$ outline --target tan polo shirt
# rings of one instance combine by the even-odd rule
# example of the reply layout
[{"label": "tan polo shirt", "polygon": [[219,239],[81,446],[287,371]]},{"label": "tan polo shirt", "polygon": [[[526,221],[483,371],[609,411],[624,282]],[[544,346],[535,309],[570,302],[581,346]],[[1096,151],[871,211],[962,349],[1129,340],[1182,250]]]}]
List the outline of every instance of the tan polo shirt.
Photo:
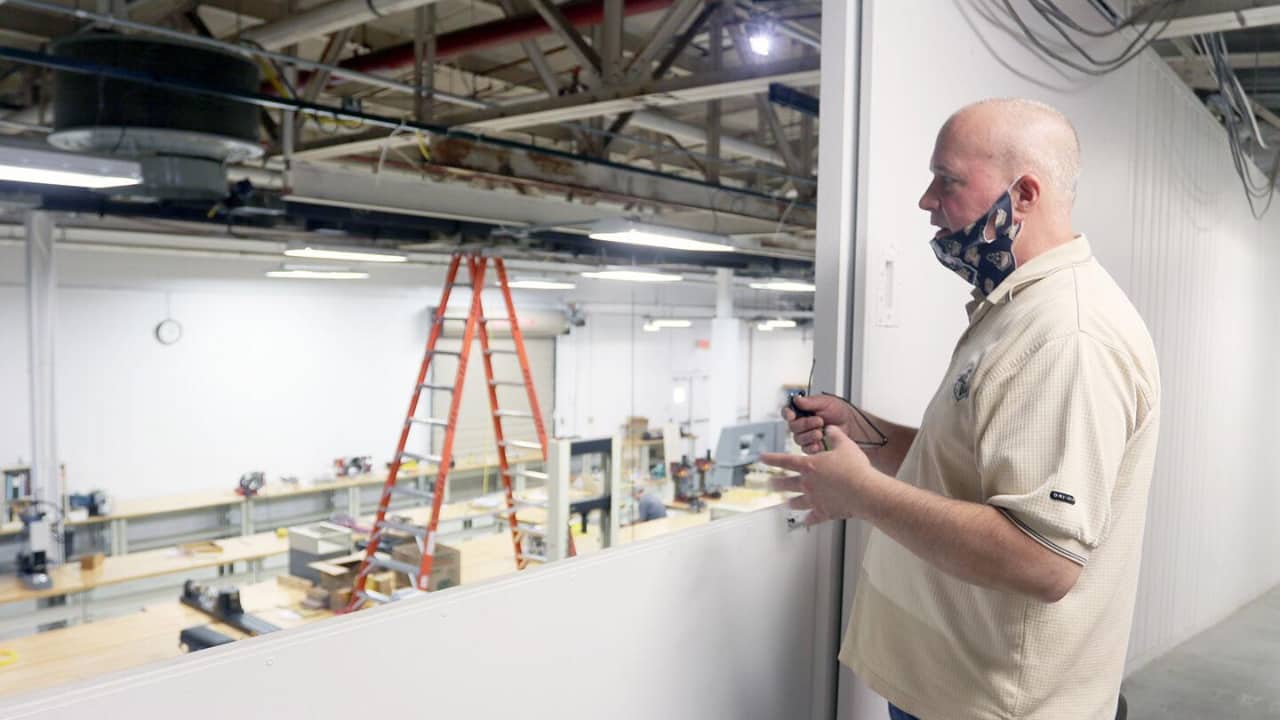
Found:
[{"label": "tan polo shirt", "polygon": [[978,294],[968,306],[970,321],[898,475],[900,480],[954,499],[993,505],[1030,538],[1084,567],[1075,587],[1057,604],[977,586],[941,572],[877,530],[871,533],[840,658],[892,703],[925,720],[989,719],[1110,720],[1114,717],[1132,619],[1148,493],[1157,444],[1160,387],[1154,346],[1142,319],[1117,284],[1093,257],[1087,240],[1081,236],[1020,266],[985,300]]}]

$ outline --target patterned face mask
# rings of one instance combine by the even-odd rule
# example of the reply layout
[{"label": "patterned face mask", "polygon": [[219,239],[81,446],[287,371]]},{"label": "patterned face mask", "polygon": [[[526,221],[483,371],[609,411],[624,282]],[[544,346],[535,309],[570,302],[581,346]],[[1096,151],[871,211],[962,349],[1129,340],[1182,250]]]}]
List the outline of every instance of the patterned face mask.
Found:
[{"label": "patterned face mask", "polygon": [[[1014,271],[1016,263],[1012,250],[1012,245],[1023,225],[1013,222],[1011,190],[999,196],[992,207],[982,216],[962,229],[933,239],[931,245],[940,263],[963,278],[986,297]],[[994,231],[990,240],[985,235],[989,223]]]}]

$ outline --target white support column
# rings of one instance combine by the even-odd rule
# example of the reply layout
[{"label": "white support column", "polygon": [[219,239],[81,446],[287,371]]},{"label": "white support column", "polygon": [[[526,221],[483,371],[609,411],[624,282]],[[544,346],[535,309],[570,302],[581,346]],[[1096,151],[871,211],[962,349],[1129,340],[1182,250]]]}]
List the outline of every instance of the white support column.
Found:
[{"label": "white support column", "polygon": [[569,509],[569,484],[571,443],[567,440],[549,440],[546,466],[547,478],[546,484],[547,504],[547,511],[545,531],[545,556],[548,563],[567,558]]},{"label": "white support column", "polygon": [[[53,233],[54,225],[52,214],[42,211],[32,211],[27,214],[25,223],[27,240],[26,260],[29,351],[31,435],[32,441],[31,485],[34,498],[61,509],[63,491],[56,444],[55,390],[55,345],[57,281]],[[60,564],[62,560],[62,543],[53,543],[46,556],[50,565]],[[62,530],[60,525],[54,528],[58,533]]]},{"label": "white support column", "polygon": [[615,543],[619,535],[623,510],[630,498],[634,482],[630,479],[624,483],[622,479],[622,469],[624,450],[624,440],[621,434],[612,436],[610,464],[606,490],[610,497],[610,508],[608,521],[602,540],[602,547],[609,548]]},{"label": "white support column", "polygon": [[709,426],[709,437],[700,439],[700,446],[715,449],[721,430],[725,427],[738,424],[739,405],[745,401],[745,390],[739,378],[744,374],[739,367],[746,361],[739,354],[740,320],[733,317],[733,272],[728,269],[716,269],[717,291],[716,316],[712,319],[710,376],[708,387],[710,397]]}]

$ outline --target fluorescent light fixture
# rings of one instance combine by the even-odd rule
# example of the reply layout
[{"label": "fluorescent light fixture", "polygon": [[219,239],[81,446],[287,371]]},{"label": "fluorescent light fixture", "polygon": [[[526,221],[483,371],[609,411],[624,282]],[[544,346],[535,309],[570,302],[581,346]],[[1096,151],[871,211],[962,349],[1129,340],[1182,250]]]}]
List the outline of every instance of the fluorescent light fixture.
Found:
[{"label": "fluorescent light fixture", "polygon": [[816,288],[814,284],[797,281],[778,279],[767,281],[749,283],[749,287],[753,289],[766,290],[782,292],[815,292]]},{"label": "fluorescent light fixture", "polygon": [[285,267],[280,269],[266,272],[266,277],[277,278],[312,279],[347,280],[366,279],[370,276],[368,272],[352,271],[345,268],[326,269],[296,268]]},{"label": "fluorescent light fixture", "polygon": [[765,332],[770,332],[774,330],[774,326],[767,323],[759,323],[757,326],[757,330]]},{"label": "fluorescent light fixture", "polygon": [[773,328],[793,328],[797,326],[796,320],[777,318],[779,319],[771,319],[764,322],[763,324],[767,324]]},{"label": "fluorescent light fixture", "polygon": [[19,145],[2,145],[0,149],[0,180],[5,181],[99,189],[122,187],[142,184],[143,178],[140,163],[132,160],[82,155]]},{"label": "fluorescent light fixture", "polygon": [[662,329],[650,323],[646,323],[642,326],[643,332],[658,332]]},{"label": "fluorescent light fixture", "polygon": [[544,290],[567,290],[576,288],[576,284],[571,282],[545,279],[521,279],[509,282],[509,287],[519,289]]},{"label": "fluorescent light fixture", "polygon": [[659,318],[650,320],[649,324],[657,328],[686,328],[691,327],[692,321],[685,319]]},{"label": "fluorescent light fixture", "polygon": [[731,252],[736,249],[724,236],[668,227],[626,219],[609,218],[595,221],[591,224],[590,238],[598,240],[684,251],[707,252]]},{"label": "fluorescent light fixture", "polygon": [[287,256],[297,258],[362,262],[402,263],[408,260],[406,255],[398,253],[380,251],[369,249],[355,249],[328,247],[320,247],[307,244],[295,244],[291,243],[283,253]]},{"label": "fluorescent light fixture", "polygon": [[619,269],[593,272],[582,272],[580,276],[596,279],[619,280],[633,282],[677,282],[683,279],[682,275],[634,270],[623,270]]}]

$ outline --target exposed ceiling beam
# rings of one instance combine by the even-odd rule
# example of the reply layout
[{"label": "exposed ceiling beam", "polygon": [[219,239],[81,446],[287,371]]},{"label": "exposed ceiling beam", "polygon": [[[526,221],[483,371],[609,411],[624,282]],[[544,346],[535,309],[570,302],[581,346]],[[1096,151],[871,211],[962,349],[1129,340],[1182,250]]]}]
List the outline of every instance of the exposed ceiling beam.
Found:
[{"label": "exposed ceiling beam", "polygon": [[335,32],[344,28],[354,27],[387,15],[409,10],[438,1],[435,0],[336,0],[301,12],[288,14],[280,19],[250,28],[241,34],[241,38],[258,44],[268,49],[279,49],[303,40]]},{"label": "exposed ceiling beam", "polygon": [[[1232,68],[1237,70],[1246,69],[1259,69],[1280,67],[1280,52],[1245,53],[1230,54],[1229,63]],[[1199,60],[1180,56],[1163,58],[1173,69],[1180,72],[1192,67],[1202,64]]]},{"label": "exposed ceiling beam", "polygon": [[804,84],[816,82],[819,75],[818,57],[799,57],[764,65],[728,68],[684,77],[628,83],[613,88],[600,88],[577,94],[483,110],[457,118],[451,125],[488,130],[507,130],[605,115],[611,115],[650,108],[707,101],[713,99],[753,94],[766,91],[770,83]]},{"label": "exposed ceiling beam", "polygon": [[1280,5],[1270,3],[1260,6],[1257,0],[1200,0],[1180,9],[1179,16],[1172,20],[1157,36],[1161,39],[1169,39],[1201,34],[1270,26],[1280,24]]},{"label": "exposed ceiling beam", "polygon": [[[454,174],[501,182],[522,182],[542,185],[545,189],[588,197],[593,196],[680,209],[709,211],[777,222],[785,218],[787,224],[805,227],[815,224],[816,216],[812,204],[800,202],[787,214],[789,201],[746,190],[714,187],[702,182],[658,174],[614,163],[576,162],[569,156],[538,153],[512,148],[496,148],[478,144],[470,140],[446,136],[429,139],[428,146],[431,163],[425,169],[430,172]],[[343,157],[359,150],[366,154],[379,153],[381,148],[377,142],[368,140],[359,145],[339,144]],[[295,153],[294,160],[316,160],[314,150]]]}]

